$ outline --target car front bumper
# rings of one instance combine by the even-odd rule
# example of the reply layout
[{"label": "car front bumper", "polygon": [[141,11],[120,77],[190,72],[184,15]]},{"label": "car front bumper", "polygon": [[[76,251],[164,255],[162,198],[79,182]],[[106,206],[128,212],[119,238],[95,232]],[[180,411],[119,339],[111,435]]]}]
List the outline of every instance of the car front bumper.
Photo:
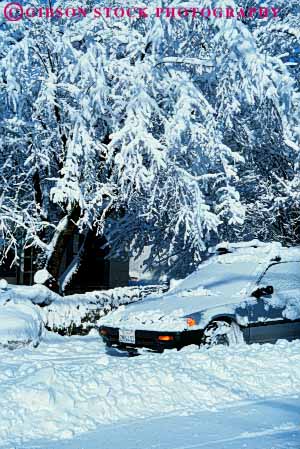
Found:
[{"label": "car front bumper", "polygon": [[[106,326],[101,326],[99,330],[100,334],[107,346],[114,347],[125,350],[128,349],[128,350],[136,348],[145,348],[162,353],[166,349],[179,349],[190,344],[195,344],[200,345],[202,338],[202,331],[197,330],[197,331],[190,330],[190,331],[173,332],[141,330],[135,330],[135,344],[124,343],[119,341],[119,328],[117,328]],[[164,336],[170,336],[172,340],[163,341],[158,338],[163,335]]]}]

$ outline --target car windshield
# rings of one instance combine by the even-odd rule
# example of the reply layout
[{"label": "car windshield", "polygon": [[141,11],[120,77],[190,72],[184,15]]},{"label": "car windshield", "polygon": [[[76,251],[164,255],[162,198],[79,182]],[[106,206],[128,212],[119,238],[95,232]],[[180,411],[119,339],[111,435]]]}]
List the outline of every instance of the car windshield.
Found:
[{"label": "car windshield", "polygon": [[236,261],[232,258],[230,258],[231,263],[214,263],[202,267],[184,280],[174,289],[172,293],[185,290],[192,291],[200,288],[200,287],[214,295],[228,295],[230,296],[240,292],[250,284],[257,280],[256,270],[257,268],[257,263],[249,260],[245,261],[239,259]]},{"label": "car windshield", "polygon": [[300,261],[295,262],[283,262],[274,264],[269,267],[261,279],[259,283],[260,286],[272,285],[275,290],[285,290],[300,289]]}]

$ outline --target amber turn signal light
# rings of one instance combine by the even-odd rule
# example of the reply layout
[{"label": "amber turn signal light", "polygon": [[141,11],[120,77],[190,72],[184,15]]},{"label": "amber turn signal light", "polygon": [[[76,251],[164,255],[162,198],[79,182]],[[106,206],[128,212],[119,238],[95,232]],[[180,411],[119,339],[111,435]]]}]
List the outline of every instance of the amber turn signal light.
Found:
[{"label": "amber turn signal light", "polygon": [[166,335],[160,335],[158,338],[158,340],[163,341],[170,341],[174,340],[174,337],[169,335],[170,336]]},{"label": "amber turn signal light", "polygon": [[192,318],[187,318],[187,322],[186,320],[188,326],[190,327],[196,325],[196,320]]},{"label": "amber turn signal light", "polygon": [[101,329],[100,332],[101,335],[106,335],[107,333],[108,332],[104,329]]}]

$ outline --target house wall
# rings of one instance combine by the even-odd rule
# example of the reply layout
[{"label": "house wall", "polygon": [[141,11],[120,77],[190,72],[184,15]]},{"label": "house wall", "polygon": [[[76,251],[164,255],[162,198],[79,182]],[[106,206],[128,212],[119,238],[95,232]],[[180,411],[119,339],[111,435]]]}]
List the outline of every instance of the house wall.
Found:
[{"label": "house wall", "polygon": [[0,266],[0,279],[4,279],[10,284],[16,285],[18,283],[17,274],[17,270],[15,266],[11,266],[12,263],[14,259],[14,255],[11,253],[9,253],[6,258]]},{"label": "house wall", "polygon": [[109,269],[109,288],[111,288],[127,286],[129,281],[129,260],[125,261],[110,260]]},{"label": "house wall", "polygon": [[[108,250],[103,248],[105,241],[91,234],[87,247],[87,251],[83,256],[77,274],[66,288],[65,294],[77,293],[95,290],[103,290],[118,287],[127,286],[129,282],[129,260],[125,261],[107,259]],[[19,255],[19,266],[9,267],[14,257],[8,257],[4,264],[0,265],[0,279],[3,278],[10,284],[31,285],[34,283],[34,274],[37,270],[35,263],[37,255],[33,249],[28,249]],[[78,252],[80,244],[77,238],[69,243],[61,262],[61,275],[68,266]]]}]

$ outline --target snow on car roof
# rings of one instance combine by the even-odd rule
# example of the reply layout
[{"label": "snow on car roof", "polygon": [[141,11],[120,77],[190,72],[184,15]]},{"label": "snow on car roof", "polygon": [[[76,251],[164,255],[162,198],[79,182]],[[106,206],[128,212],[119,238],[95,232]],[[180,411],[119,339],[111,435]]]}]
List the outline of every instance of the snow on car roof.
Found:
[{"label": "snow on car roof", "polygon": [[[215,255],[210,257],[207,261],[201,264],[198,269],[186,278],[176,284],[175,288],[170,290],[169,294],[179,293],[185,290],[199,290],[200,285],[205,290],[214,294],[231,295],[235,295],[241,292],[246,292],[248,286],[253,284],[259,275],[269,263],[271,259],[275,259],[281,256],[282,248],[281,244],[277,243],[262,243],[256,240],[249,242],[233,243],[223,243],[214,248]],[[228,252],[224,253],[225,249]]]}]

